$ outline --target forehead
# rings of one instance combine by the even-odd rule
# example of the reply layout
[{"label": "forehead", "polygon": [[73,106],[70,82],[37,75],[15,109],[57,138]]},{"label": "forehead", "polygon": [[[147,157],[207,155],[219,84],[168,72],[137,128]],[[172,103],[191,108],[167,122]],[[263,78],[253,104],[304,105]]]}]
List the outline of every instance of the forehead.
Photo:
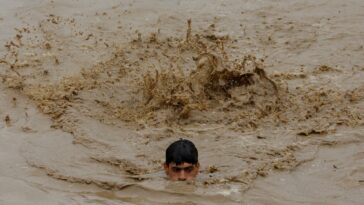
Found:
[{"label": "forehead", "polygon": [[183,168],[192,166],[195,164],[184,162],[182,163],[177,165],[177,164],[173,162],[169,164],[171,165],[169,166],[174,167]]}]

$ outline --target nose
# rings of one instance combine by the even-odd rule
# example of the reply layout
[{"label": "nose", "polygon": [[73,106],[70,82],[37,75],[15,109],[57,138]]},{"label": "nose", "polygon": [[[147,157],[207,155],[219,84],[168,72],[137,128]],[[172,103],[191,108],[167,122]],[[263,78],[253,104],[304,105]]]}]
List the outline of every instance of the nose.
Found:
[{"label": "nose", "polygon": [[184,170],[181,170],[179,174],[178,179],[180,181],[184,181],[188,178],[187,177]]}]

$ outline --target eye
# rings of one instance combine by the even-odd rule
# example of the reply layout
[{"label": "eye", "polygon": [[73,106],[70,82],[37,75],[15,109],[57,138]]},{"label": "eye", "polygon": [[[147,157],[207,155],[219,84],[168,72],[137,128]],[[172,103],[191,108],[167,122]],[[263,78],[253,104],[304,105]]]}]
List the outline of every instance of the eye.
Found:
[{"label": "eye", "polygon": [[187,171],[188,173],[193,171],[193,168],[195,167],[191,166],[189,167],[187,167],[184,169],[186,173]]},{"label": "eye", "polygon": [[172,171],[175,172],[180,172],[181,170],[181,168],[176,167],[172,167]]}]

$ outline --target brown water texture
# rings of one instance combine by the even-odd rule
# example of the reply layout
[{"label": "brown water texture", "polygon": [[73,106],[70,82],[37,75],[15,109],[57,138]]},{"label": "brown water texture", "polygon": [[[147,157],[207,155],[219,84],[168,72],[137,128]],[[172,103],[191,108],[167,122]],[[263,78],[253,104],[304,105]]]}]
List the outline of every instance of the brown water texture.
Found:
[{"label": "brown water texture", "polygon": [[[168,204],[172,205],[193,204],[295,204],[363,204],[364,197],[364,1],[284,0],[269,1],[245,0],[218,1],[162,0],[149,1],[43,0],[2,0],[0,11],[0,131],[0,205],[39,204]],[[162,169],[165,148],[180,137],[192,140],[199,150],[202,169],[195,182],[169,182],[165,177]]]}]

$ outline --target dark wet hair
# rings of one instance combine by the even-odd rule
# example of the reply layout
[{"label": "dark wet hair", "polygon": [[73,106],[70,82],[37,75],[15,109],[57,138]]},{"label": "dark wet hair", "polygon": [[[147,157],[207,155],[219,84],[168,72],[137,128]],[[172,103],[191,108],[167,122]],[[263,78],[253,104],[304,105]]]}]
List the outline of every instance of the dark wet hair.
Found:
[{"label": "dark wet hair", "polygon": [[169,146],[166,151],[166,162],[165,160],[166,165],[168,165],[173,162],[177,164],[178,165],[184,163],[184,162],[193,164],[197,164],[198,162],[198,152],[195,146],[191,141],[184,139],[181,138],[180,140],[174,142],[170,145]]}]

